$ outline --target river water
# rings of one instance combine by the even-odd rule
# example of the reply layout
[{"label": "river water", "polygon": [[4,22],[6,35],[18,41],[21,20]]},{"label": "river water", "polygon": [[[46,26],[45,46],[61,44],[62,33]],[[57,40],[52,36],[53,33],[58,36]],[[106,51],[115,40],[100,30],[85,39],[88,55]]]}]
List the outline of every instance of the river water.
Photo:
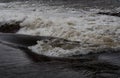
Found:
[{"label": "river water", "polygon": [[[111,1],[104,0],[98,1],[100,0],[82,0],[74,1],[68,0],[64,1],[56,0],[47,0],[43,1],[39,0],[31,1],[33,0],[27,1],[19,1],[21,0],[16,1],[0,2],[0,19],[1,25],[5,24],[5,23],[9,24],[13,24],[17,22],[19,22],[21,29],[16,33],[19,34],[35,35],[40,36],[50,36],[55,37],[62,38],[73,41],[77,41],[79,42],[78,46],[74,47],[73,43],[70,43],[64,46],[64,42],[58,42],[57,46],[51,46],[52,43],[55,43],[56,40],[50,41],[49,40],[47,44],[42,41],[37,41],[37,45],[29,46],[30,47],[28,48],[37,53],[49,56],[62,57],[83,54],[87,54],[91,52],[93,53],[97,53],[104,49],[108,49],[108,48],[116,50],[120,47],[120,22],[120,18],[118,17],[109,16],[105,15],[100,15],[96,13],[101,12],[119,12],[120,10],[119,4],[120,4],[119,0],[109,0]],[[66,46],[68,48],[63,48],[63,46],[65,47]]]},{"label": "river water", "polygon": [[[37,40],[36,42],[37,44],[32,45],[28,46],[28,49],[38,54],[39,55],[44,55],[50,57],[60,57],[64,58],[72,56],[83,55],[86,59],[86,54],[92,53],[96,55],[88,57],[94,58],[94,56],[96,57],[93,61],[92,59],[92,64],[88,61],[83,64],[79,63],[78,62],[73,64],[74,63],[53,62],[49,61],[45,62],[41,62],[37,63],[29,58],[23,53],[24,51],[9,47],[7,45],[1,46],[4,44],[0,44],[2,52],[0,52],[1,60],[0,59],[1,64],[2,74],[3,78],[10,77],[17,77],[21,74],[20,78],[21,77],[27,77],[34,78],[32,77],[45,78],[51,77],[56,78],[74,78],[72,77],[79,78],[100,78],[105,76],[105,78],[111,77],[112,78],[118,78],[119,74],[119,62],[118,63],[119,56],[114,55],[114,51],[118,51],[119,53],[120,45],[120,19],[119,17],[104,15],[96,14],[99,12],[120,12],[120,0],[75,0],[21,0],[0,0],[0,26],[6,24],[7,22],[7,25],[12,24],[18,22],[20,27],[20,30],[15,33],[18,34],[22,34],[36,36],[40,36],[55,37],[55,39],[49,40],[50,39],[42,40]],[[99,55],[99,53],[108,51],[112,50],[113,52],[113,56],[110,55],[112,54]],[[105,63],[105,67],[100,68],[99,65],[103,64],[104,66],[104,62],[101,63],[101,59],[110,63],[110,65]],[[111,59],[117,60],[115,62],[111,61]],[[104,57],[112,57],[109,59]],[[111,75],[109,71],[113,72],[112,73]],[[5,49],[10,49],[11,50],[7,50]],[[8,66],[10,63],[10,67]],[[118,67],[118,68],[114,68],[114,67]],[[19,53],[16,52],[18,51]],[[11,70],[6,70],[9,69]],[[99,70],[94,70],[97,69]]]}]

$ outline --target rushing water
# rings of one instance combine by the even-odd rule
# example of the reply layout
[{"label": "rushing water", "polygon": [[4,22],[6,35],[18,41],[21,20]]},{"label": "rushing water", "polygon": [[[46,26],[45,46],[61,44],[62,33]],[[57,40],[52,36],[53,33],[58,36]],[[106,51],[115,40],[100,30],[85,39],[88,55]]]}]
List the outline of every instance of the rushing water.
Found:
[{"label": "rushing water", "polygon": [[[33,52],[37,52],[37,53],[49,56],[63,57],[82,54],[87,54],[91,52],[95,53],[100,52],[106,49],[111,49],[116,50],[120,48],[120,18],[118,17],[109,16],[105,15],[99,15],[95,13],[102,11],[109,12],[119,12],[120,10],[120,1],[118,0],[100,0],[79,0],[75,1],[71,0],[38,0],[32,1],[34,0],[24,1],[26,0],[22,1],[19,0],[15,1],[13,0],[12,2],[8,0],[9,1],[3,2],[5,1],[1,1],[0,6],[0,23],[1,25],[5,23],[12,24],[10,23],[20,22],[20,25],[21,29],[16,33],[19,34],[25,34],[43,36],[49,36],[63,38],[69,40],[72,42],[66,43],[63,41],[52,40],[45,42],[47,41],[37,41],[37,44],[29,47]],[[77,46],[72,41],[78,41]],[[56,44],[57,41],[57,46],[52,46],[51,44]],[[68,48],[63,48],[66,47]]]}]

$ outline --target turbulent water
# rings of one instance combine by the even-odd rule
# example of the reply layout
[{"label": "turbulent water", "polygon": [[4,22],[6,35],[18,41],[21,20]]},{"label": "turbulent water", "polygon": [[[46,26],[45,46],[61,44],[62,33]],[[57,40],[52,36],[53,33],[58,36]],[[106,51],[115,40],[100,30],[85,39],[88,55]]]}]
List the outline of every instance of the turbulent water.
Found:
[{"label": "turbulent water", "polygon": [[[19,34],[25,34],[32,35],[45,36],[49,36],[63,38],[71,41],[67,43],[64,41],[55,40],[45,41],[37,41],[37,44],[29,47],[28,48],[37,53],[49,56],[64,57],[73,55],[86,54],[90,53],[91,52],[95,53],[110,49],[116,50],[120,48],[120,18],[112,16],[102,15],[97,14],[97,12],[105,11],[106,12],[119,12],[120,10],[120,1],[118,0],[110,0],[108,3],[108,0],[100,0],[102,1],[96,0],[89,0],[91,1],[86,0],[70,1],[71,0],[62,1],[58,0],[42,1],[22,1],[18,0],[18,1],[9,2],[2,1],[0,4],[0,25],[2,25],[6,23],[11,24],[11,23],[20,22],[21,29],[16,33]],[[58,45],[56,46],[52,46],[52,44]],[[75,44],[74,45],[75,41],[79,42]]]}]

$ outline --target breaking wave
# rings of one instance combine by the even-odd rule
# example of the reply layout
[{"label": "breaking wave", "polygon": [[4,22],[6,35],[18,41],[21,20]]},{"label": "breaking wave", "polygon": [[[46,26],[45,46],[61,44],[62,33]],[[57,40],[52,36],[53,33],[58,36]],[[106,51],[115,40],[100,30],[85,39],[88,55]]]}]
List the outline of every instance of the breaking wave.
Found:
[{"label": "breaking wave", "polygon": [[[37,53],[49,56],[63,57],[68,56],[82,54],[87,54],[91,52],[96,53],[103,49],[116,49],[120,48],[120,18],[118,17],[109,16],[105,15],[99,15],[95,13],[101,9],[91,9],[88,11],[86,11],[80,8],[81,9],[67,8],[63,7],[65,6],[50,6],[45,4],[29,3],[27,0],[25,3],[20,2],[0,3],[0,24],[9,23],[13,23],[17,21],[21,21],[20,22],[21,29],[16,33],[19,34],[25,34],[43,36],[50,36],[57,37],[69,40],[71,41],[67,43],[63,41],[56,42],[56,40],[46,42],[44,41],[37,41],[37,44],[29,47],[32,51],[37,52]],[[76,44],[74,44],[75,42],[74,41],[80,42]],[[55,46],[51,45],[53,44],[57,45]],[[118,7],[117,10],[119,9]]]}]

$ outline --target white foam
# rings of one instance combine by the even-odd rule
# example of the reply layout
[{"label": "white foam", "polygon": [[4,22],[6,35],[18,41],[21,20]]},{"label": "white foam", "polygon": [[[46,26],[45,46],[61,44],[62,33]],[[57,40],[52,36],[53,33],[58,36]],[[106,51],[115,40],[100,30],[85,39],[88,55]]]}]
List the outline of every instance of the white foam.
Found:
[{"label": "white foam", "polygon": [[[64,49],[61,47],[52,47],[52,46],[47,44],[42,41],[37,41],[37,45],[33,46],[31,46],[28,48],[35,52],[39,54],[40,54],[53,57],[53,56],[56,57],[64,57],[74,55],[83,54],[87,54],[87,52],[83,52],[86,50],[83,51],[83,49],[81,49],[77,47],[76,47],[72,49]],[[80,52],[80,50],[81,50],[81,51]]]},{"label": "white foam", "polygon": [[[57,47],[50,50],[49,49],[45,52],[42,51],[41,43],[38,42],[38,44],[29,48],[36,52],[47,55],[52,56],[65,56],[77,54],[86,54],[90,52],[92,50],[96,52],[97,52],[98,49],[100,49],[104,48],[100,46],[105,46],[106,49],[107,48],[111,48],[120,47],[120,18],[111,16],[103,15],[98,15],[94,13],[96,12],[88,12],[81,10],[77,11],[69,8],[64,8],[61,6],[51,6],[38,5],[32,4],[32,5],[28,3],[24,3],[16,2],[18,3],[1,4],[1,6],[9,6],[7,7],[3,7],[7,9],[0,9],[0,22],[11,22],[11,20],[18,21],[22,21],[20,24],[22,28],[16,33],[20,34],[38,35],[41,36],[50,36],[62,38],[74,41],[78,41],[81,42],[81,46],[77,49],[75,48],[72,50],[66,50]],[[92,10],[93,11],[96,9]]]},{"label": "white foam", "polygon": [[[34,52],[38,54],[39,54],[52,57],[66,57],[75,55],[79,55],[82,54],[82,55],[90,53],[96,53],[104,51],[116,50],[120,48],[120,47],[117,46],[113,47],[115,46],[109,47],[106,45],[101,45],[91,44],[87,44],[76,46],[73,45],[75,44],[70,44],[72,45],[68,44],[68,46],[67,43],[62,46],[56,46],[56,47],[46,43],[42,41],[37,41],[37,44],[32,46],[27,47],[32,50]],[[63,48],[66,47],[67,44],[67,47],[68,48]],[[52,43],[55,44],[57,43]]]}]

